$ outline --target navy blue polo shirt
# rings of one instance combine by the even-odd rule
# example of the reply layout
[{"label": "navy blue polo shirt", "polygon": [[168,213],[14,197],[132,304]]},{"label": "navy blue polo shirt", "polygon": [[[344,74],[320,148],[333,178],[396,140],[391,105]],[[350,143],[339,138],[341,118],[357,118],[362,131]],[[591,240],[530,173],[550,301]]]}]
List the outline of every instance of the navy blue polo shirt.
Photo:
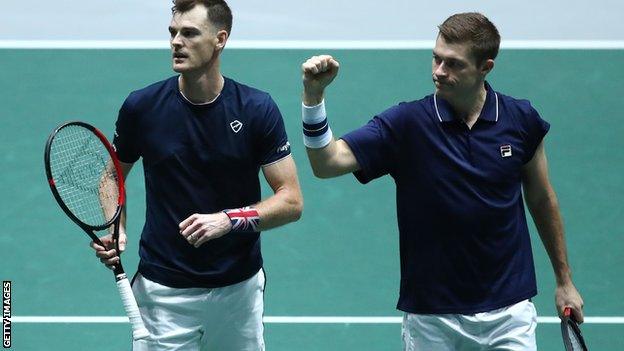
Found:
[{"label": "navy blue polo shirt", "polygon": [[119,111],[114,142],[120,161],[130,163],[143,159],[146,193],[146,220],[141,236],[139,249],[140,261],[138,270],[148,279],[170,287],[220,287],[240,282],[254,275],[262,266],[259,233],[231,233],[195,248],[179,234],[179,223],[194,213],[214,213],[225,209],[241,207],[259,202],[261,198],[259,175],[260,167],[280,160],[291,154],[280,110],[268,94],[226,78],[222,92],[214,102],[204,105],[192,105],[179,91],[177,75],[130,94]]},{"label": "navy blue polo shirt", "polygon": [[450,104],[433,94],[420,100],[397,105],[376,116],[364,126],[345,135],[342,139],[349,145],[361,167],[354,175],[363,184],[386,174],[391,175],[396,184],[396,200],[400,238],[401,270],[400,294],[397,309],[413,313],[478,313],[506,306],[534,296],[537,292],[532,253],[521,191],[521,168],[531,159],[549,127],[528,101],[515,99],[496,92],[486,83],[487,97],[479,118],[471,129],[455,115]]}]

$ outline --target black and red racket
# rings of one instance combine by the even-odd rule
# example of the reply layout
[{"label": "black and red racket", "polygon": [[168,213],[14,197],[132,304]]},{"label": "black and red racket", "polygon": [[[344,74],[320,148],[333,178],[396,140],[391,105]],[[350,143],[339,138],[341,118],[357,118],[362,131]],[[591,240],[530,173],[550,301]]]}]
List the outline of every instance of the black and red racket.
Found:
[{"label": "black and red racket", "polygon": [[[102,133],[94,127],[84,122],[73,121],[62,124],[53,131],[47,141],[45,151],[45,167],[49,185],[55,198],[67,216],[81,228],[97,244],[106,247],[96,235],[95,231],[104,230],[113,225],[112,238],[118,253],[119,223],[125,200],[124,180],[119,162],[111,145]],[[127,277],[120,262],[114,266],[114,273],[118,289],[127,315],[132,326],[134,340],[148,337],[149,333],[144,325]]]},{"label": "black and red racket", "polygon": [[564,345],[566,351],[587,351],[587,348],[585,342],[578,324],[575,320],[571,314],[571,310],[569,307],[565,307],[563,316],[561,320],[561,330],[563,338]]}]

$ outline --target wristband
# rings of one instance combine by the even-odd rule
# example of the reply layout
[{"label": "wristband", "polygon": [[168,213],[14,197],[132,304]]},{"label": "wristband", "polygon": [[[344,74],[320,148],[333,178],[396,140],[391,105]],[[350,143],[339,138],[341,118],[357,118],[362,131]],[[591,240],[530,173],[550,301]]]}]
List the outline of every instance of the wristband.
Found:
[{"label": "wristband", "polygon": [[259,227],[260,219],[258,212],[255,208],[247,206],[242,208],[225,210],[223,211],[229,218],[231,222],[232,226],[232,231],[237,232],[259,232],[258,227]]},{"label": "wristband", "polygon": [[334,137],[327,121],[324,100],[317,105],[309,107],[302,103],[302,110],[303,132],[304,145],[309,148],[322,148],[329,144]]}]

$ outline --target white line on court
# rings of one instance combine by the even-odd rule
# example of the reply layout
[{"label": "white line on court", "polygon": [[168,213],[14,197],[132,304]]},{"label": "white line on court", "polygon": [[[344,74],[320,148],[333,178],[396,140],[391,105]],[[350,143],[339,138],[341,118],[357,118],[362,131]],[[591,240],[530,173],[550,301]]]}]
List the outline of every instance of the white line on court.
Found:
[{"label": "white line on court", "polygon": [[[352,316],[264,316],[264,323],[271,324],[400,324],[402,321],[402,317],[382,317]],[[128,318],[124,316],[13,316],[10,320],[14,323],[101,323],[106,324],[125,323],[129,323]],[[585,324],[624,324],[624,317],[585,317]],[[552,316],[538,317],[538,323],[543,324],[550,324],[559,323],[559,318]]]},{"label": "white line on court", "polygon": [[[434,40],[347,40],[339,41],[289,40],[230,40],[227,47],[233,49],[363,49],[388,50],[432,49],[434,45]],[[169,41],[151,40],[0,40],[0,49],[169,49]],[[599,50],[608,49],[624,49],[624,40],[503,40],[500,48],[507,49],[552,49],[556,50],[571,49]]]}]

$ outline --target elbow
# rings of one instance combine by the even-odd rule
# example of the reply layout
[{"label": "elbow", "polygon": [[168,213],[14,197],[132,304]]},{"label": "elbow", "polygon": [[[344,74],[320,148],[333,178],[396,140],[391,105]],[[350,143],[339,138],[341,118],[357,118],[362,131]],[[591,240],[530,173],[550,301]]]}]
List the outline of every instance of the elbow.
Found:
[{"label": "elbow", "polygon": [[283,197],[281,208],[281,216],[284,224],[298,221],[301,218],[303,210],[303,198],[300,190],[295,191],[291,191]]},{"label": "elbow", "polygon": [[292,205],[291,218],[291,222],[293,222],[297,221],[301,218],[303,210],[303,200],[301,196],[298,197],[298,198],[293,201]]},{"label": "elbow", "polygon": [[334,177],[334,173],[333,175],[328,169],[323,169],[316,167],[318,168],[312,167],[313,173],[316,178],[325,179]]},{"label": "elbow", "polygon": [[559,206],[557,197],[553,191],[546,191],[548,192],[534,193],[525,193],[525,199],[526,203],[531,213],[543,211],[549,209],[558,209]]},{"label": "elbow", "polygon": [[313,173],[316,178],[320,178],[321,179],[327,178],[327,176],[320,170],[314,169],[313,167]]},{"label": "elbow", "polygon": [[316,178],[324,179],[333,177],[332,170],[332,166],[331,162],[319,162],[312,158],[309,159],[310,163],[310,164],[313,174]]}]

